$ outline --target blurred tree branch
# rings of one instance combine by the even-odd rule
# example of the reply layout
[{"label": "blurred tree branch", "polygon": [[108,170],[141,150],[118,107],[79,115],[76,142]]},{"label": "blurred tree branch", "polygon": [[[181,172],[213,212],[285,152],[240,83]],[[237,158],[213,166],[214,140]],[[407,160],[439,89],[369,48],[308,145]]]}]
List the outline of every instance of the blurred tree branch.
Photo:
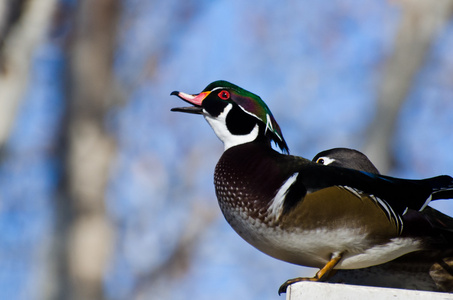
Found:
[{"label": "blurred tree branch", "polygon": [[101,0],[95,1],[81,0],[75,13],[75,33],[70,45],[70,58],[68,74],[68,93],[69,102],[64,154],[66,167],[65,180],[58,209],[59,218],[59,237],[61,244],[60,265],[58,269],[58,299],[104,299],[103,280],[105,267],[111,250],[113,233],[105,212],[104,201],[105,188],[107,183],[110,165],[115,153],[115,143],[106,131],[104,125],[105,115],[116,101],[115,85],[112,74],[112,64],[119,4],[117,0]]},{"label": "blurred tree branch", "polygon": [[381,171],[384,174],[388,172],[393,163],[391,152],[391,144],[397,118],[401,107],[413,82],[415,76],[419,70],[432,44],[451,16],[453,11],[453,0],[445,0],[428,1],[422,0],[401,0],[395,2],[400,3],[402,8],[402,16],[394,45],[394,51],[386,62],[381,83],[378,91],[377,110],[374,120],[370,126],[364,151]]},{"label": "blurred tree branch", "polygon": [[0,2],[0,111],[0,149],[3,149],[10,132],[15,119],[16,113],[28,82],[29,71],[34,50],[45,37],[49,28],[55,6],[56,0],[4,0]]},{"label": "blurred tree branch", "polygon": [[170,254],[167,259],[163,260],[157,268],[150,269],[148,273],[141,275],[129,299],[140,299],[149,295],[154,291],[159,290],[159,284],[162,288],[162,281],[172,281],[188,272],[193,262],[192,259],[194,251],[196,250],[201,238],[210,227],[214,220],[219,216],[218,212],[195,204],[189,213],[190,216],[186,222],[184,231],[182,236]]}]

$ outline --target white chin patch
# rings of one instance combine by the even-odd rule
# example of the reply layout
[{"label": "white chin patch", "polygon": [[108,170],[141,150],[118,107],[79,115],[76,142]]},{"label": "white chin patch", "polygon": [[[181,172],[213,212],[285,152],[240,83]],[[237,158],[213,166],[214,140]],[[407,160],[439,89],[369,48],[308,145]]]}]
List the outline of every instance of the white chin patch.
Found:
[{"label": "white chin patch", "polygon": [[258,137],[259,129],[258,124],[254,127],[250,133],[243,135],[234,135],[227,129],[226,122],[226,117],[232,108],[232,104],[228,104],[225,108],[223,112],[216,117],[213,117],[204,111],[203,115],[212,128],[218,137],[224,144],[224,151],[234,146],[254,141]]}]

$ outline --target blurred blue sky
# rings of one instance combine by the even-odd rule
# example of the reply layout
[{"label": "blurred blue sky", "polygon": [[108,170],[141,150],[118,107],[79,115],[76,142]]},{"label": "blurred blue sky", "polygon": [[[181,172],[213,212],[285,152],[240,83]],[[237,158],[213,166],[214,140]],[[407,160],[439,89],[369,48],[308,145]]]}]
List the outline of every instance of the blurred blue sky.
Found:
[{"label": "blurred blue sky", "polygon": [[[397,1],[363,1],[335,0],[328,3],[317,1],[290,1],[285,3],[272,1],[162,1],[126,0],[122,3],[114,65],[115,79],[127,98],[126,103],[113,109],[105,121],[106,126],[118,143],[118,152],[113,164],[105,199],[109,216],[116,232],[114,253],[105,277],[105,288],[108,299],[277,299],[277,289],[287,278],[313,274],[314,270],[287,264],[268,257],[241,240],[222,217],[214,195],[213,169],[224,148],[203,118],[170,112],[170,108],[181,105],[180,100],[169,95],[174,89],[195,94],[215,80],[224,78],[261,96],[271,109],[293,154],[311,158],[319,151],[334,147],[362,148],[366,140],[366,133],[376,109],[377,91],[385,62],[391,53],[401,12]],[[11,153],[0,167],[0,299],[36,299],[44,280],[39,276],[47,266],[43,258],[48,250],[54,223],[54,199],[62,169],[56,151],[66,104],[63,77],[66,65],[65,49],[59,39],[50,36],[36,52],[28,89],[7,146]],[[398,165],[390,174],[413,178],[419,178],[453,173],[453,56],[453,20],[435,42],[415,79],[399,116],[393,139],[393,152]],[[185,267],[175,273],[163,274],[148,285],[147,276],[162,265],[184,238],[194,239]],[[443,205],[444,212],[452,214],[451,206]]]}]

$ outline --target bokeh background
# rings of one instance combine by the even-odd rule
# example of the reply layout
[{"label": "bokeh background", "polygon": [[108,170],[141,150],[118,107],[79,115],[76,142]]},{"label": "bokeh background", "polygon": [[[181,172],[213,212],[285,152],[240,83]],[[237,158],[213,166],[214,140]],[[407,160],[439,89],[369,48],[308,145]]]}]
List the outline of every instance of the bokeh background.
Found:
[{"label": "bokeh background", "polygon": [[[453,173],[453,0],[395,0],[269,1],[209,0],[3,0],[0,7],[0,299],[280,299],[276,290],[287,278],[313,275],[316,270],[288,264],[268,257],[241,240],[222,217],[214,195],[213,169],[224,148],[202,117],[169,112],[171,108],[183,104],[178,98],[169,96],[174,89],[196,94],[215,79],[228,80],[261,96],[267,103],[281,127],[292,154],[311,158],[319,151],[334,147],[347,147],[363,150],[383,173],[410,178],[420,178]],[[444,212],[453,215],[453,206],[445,201],[434,204]]]}]

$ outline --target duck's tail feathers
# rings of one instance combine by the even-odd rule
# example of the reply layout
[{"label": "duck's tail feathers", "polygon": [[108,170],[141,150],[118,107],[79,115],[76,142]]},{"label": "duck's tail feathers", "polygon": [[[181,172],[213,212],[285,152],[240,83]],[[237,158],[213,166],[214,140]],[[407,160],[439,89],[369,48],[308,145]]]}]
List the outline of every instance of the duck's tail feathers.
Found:
[{"label": "duck's tail feathers", "polygon": [[432,191],[431,200],[446,199],[453,199],[453,178],[447,175],[442,175],[444,176],[439,176],[431,178],[428,179],[429,184],[431,185]]}]

